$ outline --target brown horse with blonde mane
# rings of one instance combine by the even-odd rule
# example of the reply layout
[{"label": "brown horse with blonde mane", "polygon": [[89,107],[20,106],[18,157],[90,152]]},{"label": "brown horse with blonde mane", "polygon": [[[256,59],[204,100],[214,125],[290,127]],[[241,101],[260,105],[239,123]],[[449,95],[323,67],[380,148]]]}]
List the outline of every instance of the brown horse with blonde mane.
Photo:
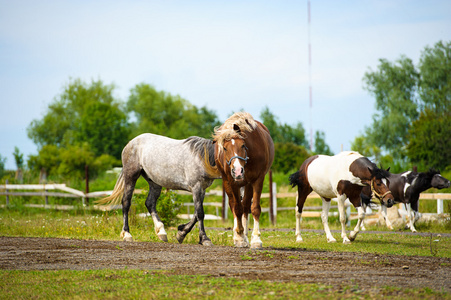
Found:
[{"label": "brown horse with blonde mane", "polygon": [[[266,173],[270,170],[274,157],[274,145],[268,129],[261,122],[254,120],[250,113],[239,112],[234,114],[228,119],[219,128],[215,128],[213,136],[215,145],[215,159],[216,167],[222,176],[224,189],[229,198],[229,204],[234,217],[233,239],[235,246],[241,247],[262,248],[262,242],[260,238],[259,223],[259,218],[261,213],[260,200],[263,184]],[[247,237],[248,229],[247,219],[250,211],[253,215],[254,223],[251,241],[250,245]],[[244,189],[244,193],[242,197],[242,189]]]}]

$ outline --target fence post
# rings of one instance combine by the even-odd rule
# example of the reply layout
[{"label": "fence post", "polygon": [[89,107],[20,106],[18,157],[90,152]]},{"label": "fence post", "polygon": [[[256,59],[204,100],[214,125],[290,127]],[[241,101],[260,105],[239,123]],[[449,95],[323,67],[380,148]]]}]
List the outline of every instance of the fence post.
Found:
[{"label": "fence post", "polygon": [[87,165],[85,165],[85,197],[81,198],[83,199],[83,206],[87,206],[89,203],[89,198],[86,196],[89,192],[89,166]]},{"label": "fence post", "polygon": [[[6,193],[6,206],[10,205],[9,204],[9,200],[8,189],[5,189]],[[8,183],[8,181],[6,178],[5,183],[5,188]]]},{"label": "fence post", "polygon": [[269,173],[269,218],[273,226],[275,223],[274,215],[273,198],[273,189],[272,182],[273,184],[272,177],[272,171],[270,168]]},{"label": "fence post", "polygon": [[437,214],[442,214],[444,213],[443,200],[444,199],[437,199]]},{"label": "fence post", "polygon": [[224,223],[227,219],[228,217],[228,197],[225,191],[224,184],[222,187],[222,220]]},{"label": "fence post", "polygon": [[45,205],[48,205],[48,197],[46,192],[45,183],[44,186],[43,190],[45,201]]},{"label": "fence post", "polygon": [[277,186],[276,182],[274,182],[272,183],[273,187],[273,192],[271,202],[272,200],[273,206],[273,212],[274,224],[278,223],[277,222]]}]

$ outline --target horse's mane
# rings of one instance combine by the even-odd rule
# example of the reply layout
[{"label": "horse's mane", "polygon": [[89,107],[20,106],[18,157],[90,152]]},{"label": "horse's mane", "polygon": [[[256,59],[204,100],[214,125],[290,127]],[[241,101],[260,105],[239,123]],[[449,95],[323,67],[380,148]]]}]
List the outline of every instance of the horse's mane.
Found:
[{"label": "horse's mane", "polygon": [[206,161],[206,155],[208,155],[208,160],[211,166],[215,166],[214,151],[214,145],[212,140],[207,139],[195,136],[191,136],[184,141],[184,144],[186,144],[189,146],[191,151],[195,154],[199,155],[202,159],[204,161]]},{"label": "horse's mane", "polygon": [[373,162],[374,167],[373,165],[372,171],[372,175],[374,175],[376,179],[380,179],[387,178],[390,176],[390,172],[382,168],[378,168]]},{"label": "horse's mane", "polygon": [[[223,146],[224,141],[229,140],[233,138],[239,138],[244,139],[246,136],[245,132],[252,132],[257,126],[257,122],[253,119],[252,115],[246,112],[238,112],[229,117],[220,127],[215,127],[214,132],[212,136],[214,140],[218,145],[218,155],[222,152]],[[237,132],[234,128],[234,124],[240,128],[240,132]]]},{"label": "horse's mane", "polygon": [[416,181],[419,187],[424,187],[431,186],[431,181],[433,176],[437,174],[440,174],[440,172],[431,168],[428,172],[421,172],[417,173],[417,176]]}]

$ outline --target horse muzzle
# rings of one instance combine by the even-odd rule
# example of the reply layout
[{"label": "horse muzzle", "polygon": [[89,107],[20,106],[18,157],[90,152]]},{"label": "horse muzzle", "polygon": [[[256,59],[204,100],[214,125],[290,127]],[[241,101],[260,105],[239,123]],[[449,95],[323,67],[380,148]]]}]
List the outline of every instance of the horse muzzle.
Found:
[{"label": "horse muzzle", "polygon": [[244,179],[244,168],[242,167],[237,168],[233,167],[231,170],[231,174],[234,180],[237,181],[243,181]]},{"label": "horse muzzle", "polygon": [[449,180],[443,184],[438,186],[437,188],[440,189],[449,188],[451,186],[451,182]]},{"label": "horse muzzle", "polygon": [[389,198],[387,201],[386,205],[388,208],[392,207],[395,203],[394,199]]}]

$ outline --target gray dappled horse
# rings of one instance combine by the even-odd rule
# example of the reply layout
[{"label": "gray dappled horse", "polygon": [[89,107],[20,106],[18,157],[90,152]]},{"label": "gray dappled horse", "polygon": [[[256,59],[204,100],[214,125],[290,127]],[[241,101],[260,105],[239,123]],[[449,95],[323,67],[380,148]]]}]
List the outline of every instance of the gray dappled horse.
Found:
[{"label": "gray dappled horse", "polygon": [[183,190],[192,192],[195,209],[193,217],[190,222],[178,226],[177,240],[182,243],[186,235],[191,231],[195,224],[199,220],[199,243],[203,245],[212,245],[211,240],[207,237],[204,226],[204,217],[203,202],[206,188],[210,186],[216,177],[206,171],[205,165],[209,164],[214,165],[214,146],[211,140],[193,136],[183,140],[177,140],[149,133],[145,133],[134,138],[125,146],[122,152],[122,161],[123,167],[112,194],[108,197],[98,201],[99,204],[111,204],[118,203],[122,198],[123,219],[124,223],[121,236],[125,241],[132,241],[133,239],[130,233],[128,221],[128,215],[135,186],[137,179],[141,176],[149,183],[149,192],[145,204],[153,220],[156,233],[161,240],[167,241],[167,235],[163,224],[156,211],[156,204],[161,192],[162,187],[175,190]]}]

